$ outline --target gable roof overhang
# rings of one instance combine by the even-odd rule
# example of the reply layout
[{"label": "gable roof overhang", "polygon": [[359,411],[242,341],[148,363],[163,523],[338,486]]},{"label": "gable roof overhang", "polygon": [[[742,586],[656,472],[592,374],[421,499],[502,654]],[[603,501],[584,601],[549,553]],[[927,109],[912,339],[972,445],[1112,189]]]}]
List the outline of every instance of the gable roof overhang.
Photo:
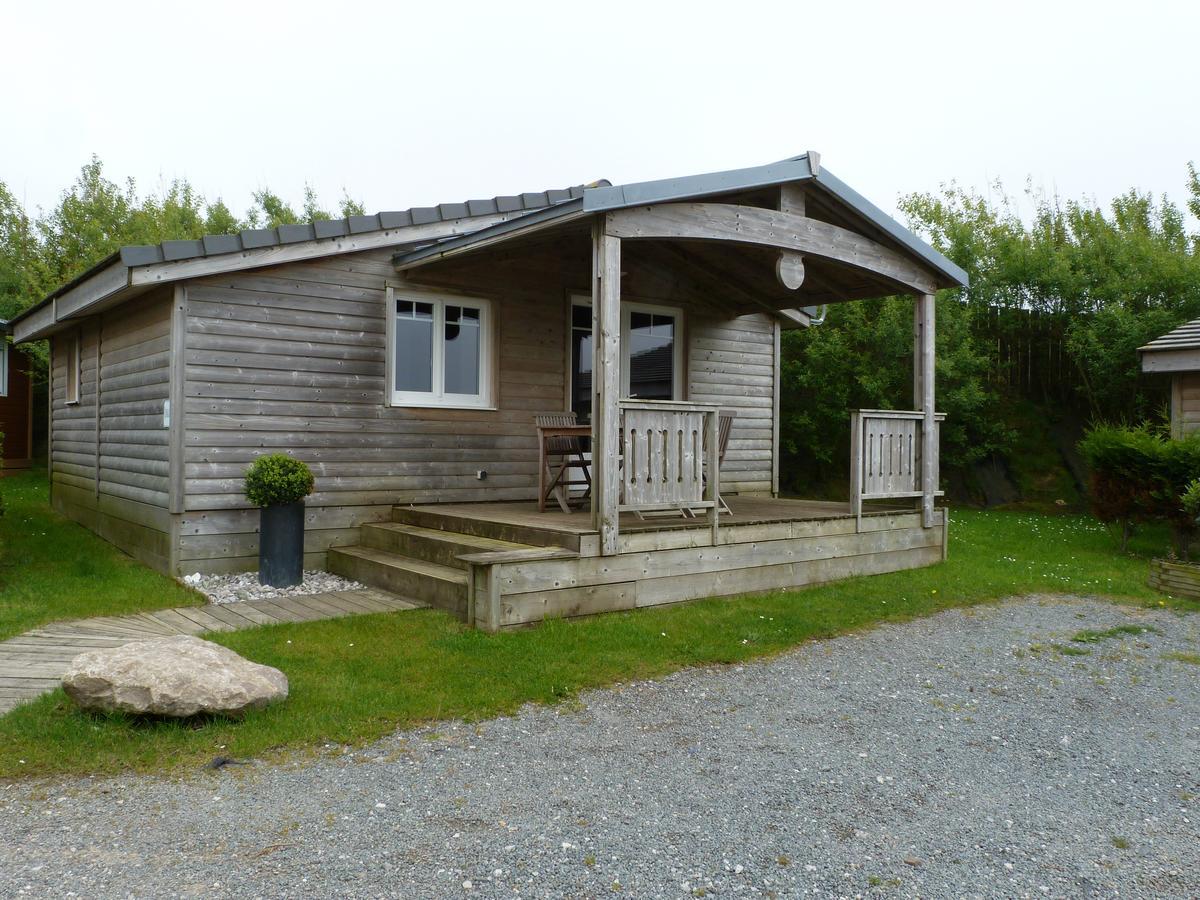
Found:
[{"label": "gable roof overhang", "polygon": [[[392,260],[399,271],[406,272],[460,256],[475,254],[505,242],[517,241],[603,214],[618,214],[647,207],[676,210],[692,202],[796,183],[844,208],[872,233],[877,252],[888,255],[893,263],[898,256],[905,257],[911,265],[892,267],[885,277],[907,270],[911,278],[888,278],[900,291],[923,292],[969,284],[967,273],[820,165],[820,155],[813,152],[764,166],[634,184],[586,188],[579,198],[511,222],[501,223],[478,232],[395,254]],[[840,229],[833,235],[827,222],[762,209],[764,227],[770,231],[772,224],[783,226],[782,231],[822,231],[825,239],[861,239],[865,236]],[[723,240],[783,247],[774,240],[752,239],[740,226],[726,229]],[[789,249],[820,255],[819,241],[794,241]],[[831,260],[853,266],[858,260],[853,252]],[[735,206],[722,211],[719,204],[704,204],[711,209],[695,211],[723,215]],[[621,236],[632,238],[666,235],[629,232]],[[917,268],[925,277],[914,275]]]}]

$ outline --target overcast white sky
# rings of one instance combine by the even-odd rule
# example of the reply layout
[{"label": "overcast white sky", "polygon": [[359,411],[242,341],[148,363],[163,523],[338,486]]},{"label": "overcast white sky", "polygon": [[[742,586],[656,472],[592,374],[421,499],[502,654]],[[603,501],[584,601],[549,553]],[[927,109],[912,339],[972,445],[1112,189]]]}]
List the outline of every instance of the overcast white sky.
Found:
[{"label": "overcast white sky", "polygon": [[569,185],[604,177],[618,183],[756,165],[815,148],[829,169],[890,212],[899,195],[953,180],[982,189],[997,177],[1018,192],[1027,178],[1066,197],[1092,196],[1103,202],[1132,186],[1184,200],[1185,162],[1200,159],[1200,2],[1186,2],[827,2],[488,2],[404,3],[330,2],[45,3],[4,5],[0,14],[0,177],[30,208],[51,206],[92,152],[102,157],[110,177],[133,175],[143,191],[179,175],[241,214],[259,186],[298,200],[307,180],[331,207],[344,188],[374,211]]}]

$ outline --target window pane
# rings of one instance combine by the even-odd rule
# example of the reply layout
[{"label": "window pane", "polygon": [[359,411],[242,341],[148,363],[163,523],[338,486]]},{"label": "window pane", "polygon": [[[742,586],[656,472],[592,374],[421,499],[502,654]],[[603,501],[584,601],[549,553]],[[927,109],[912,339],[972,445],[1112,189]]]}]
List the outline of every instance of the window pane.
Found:
[{"label": "window pane", "polygon": [[445,309],[445,324],[444,391],[448,394],[477,395],[480,391],[481,310],[475,308],[447,305]]},{"label": "window pane", "polygon": [[572,333],[571,409],[577,414],[579,423],[584,424],[591,422],[592,402],[592,381],[593,351],[591,331],[575,328]]},{"label": "window pane", "polygon": [[585,329],[590,331],[592,326],[592,311],[590,306],[580,305],[576,304],[572,306],[572,327]]},{"label": "window pane", "polygon": [[398,300],[397,305],[394,352],[395,390],[401,391],[432,392],[432,363],[433,309],[432,304]]},{"label": "window pane", "polygon": [[629,389],[630,396],[642,399],[669,400],[674,399],[674,347],[675,317],[667,315],[636,312],[630,314],[629,363],[630,380]]}]

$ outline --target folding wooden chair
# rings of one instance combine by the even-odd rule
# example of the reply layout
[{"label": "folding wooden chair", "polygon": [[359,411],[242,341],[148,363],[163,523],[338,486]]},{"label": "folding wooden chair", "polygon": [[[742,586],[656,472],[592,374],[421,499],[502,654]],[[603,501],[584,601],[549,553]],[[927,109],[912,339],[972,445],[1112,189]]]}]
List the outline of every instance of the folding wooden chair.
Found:
[{"label": "folding wooden chair", "polygon": [[[590,464],[583,451],[583,438],[590,433],[590,427],[578,425],[576,412],[567,412],[535,415],[534,420],[538,433],[539,457],[539,473],[538,510],[544,512],[546,499],[553,494],[563,511],[569,513],[571,502],[583,503],[590,498],[591,487]],[[578,498],[570,498],[570,490],[574,487],[584,487],[584,493]],[[571,470],[578,470],[582,477],[570,477]]]},{"label": "folding wooden chair", "polygon": [[[718,414],[718,467],[724,462],[734,419],[737,411],[731,410],[720,410]],[[717,499],[722,512],[732,514],[732,510],[718,492]],[[705,432],[705,449],[707,452],[707,432]],[[706,483],[708,478],[707,471],[704,478]]]}]

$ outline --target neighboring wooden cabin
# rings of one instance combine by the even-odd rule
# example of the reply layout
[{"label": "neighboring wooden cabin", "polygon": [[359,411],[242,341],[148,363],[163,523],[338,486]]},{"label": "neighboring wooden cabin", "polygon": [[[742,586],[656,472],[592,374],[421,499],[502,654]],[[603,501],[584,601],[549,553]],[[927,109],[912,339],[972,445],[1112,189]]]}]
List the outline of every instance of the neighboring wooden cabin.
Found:
[{"label": "neighboring wooden cabin", "polygon": [[[810,154],[765,167],[636,185],[596,185],[121,250],[15,322],[17,339],[51,338],[51,468],[53,504],[145,562],[171,574],[252,570],[256,565],[258,516],[240,492],[246,466],[260,453],[284,450],[310,463],[317,477],[307,514],[306,566],[331,567],[380,586],[427,596],[488,628],[633,604],[638,583],[648,603],[925,564],[940,559],[945,547],[944,516],[936,509],[937,434],[933,378],[933,291],[966,282],[963,273],[827,172]],[[780,330],[807,326],[812,305],[893,294],[915,294],[914,411],[855,414],[855,495],[848,504],[762,507],[779,492]],[[700,466],[700,452],[625,446],[638,432],[621,421],[700,422],[715,430],[718,409],[737,413],[718,479],[709,464],[684,495],[683,477],[657,491],[671,503],[701,510],[707,518],[642,521],[646,493],[618,483],[641,465]],[[591,513],[537,513],[538,457],[533,415],[567,409],[592,423],[594,494]],[[662,576],[697,571],[692,548],[730,544],[716,567],[734,574],[651,585],[635,571],[663,564]],[[714,513],[717,487],[735,508],[727,526]],[[589,558],[630,555],[623,564],[587,569]],[[894,500],[917,499],[921,511],[896,516]],[[561,594],[542,597],[541,577]],[[880,499],[894,501],[890,512],[870,508]]]},{"label": "neighboring wooden cabin", "polygon": [[30,376],[30,360],[24,351],[11,345],[8,340],[9,328],[7,322],[0,321],[0,426],[0,432],[3,436],[2,463],[1,472],[29,468],[32,460],[32,382]]},{"label": "neighboring wooden cabin", "polygon": [[1200,430],[1200,318],[1189,322],[1139,348],[1142,371],[1150,373],[1169,373],[1171,377],[1170,409],[1172,435],[1178,438]]}]

